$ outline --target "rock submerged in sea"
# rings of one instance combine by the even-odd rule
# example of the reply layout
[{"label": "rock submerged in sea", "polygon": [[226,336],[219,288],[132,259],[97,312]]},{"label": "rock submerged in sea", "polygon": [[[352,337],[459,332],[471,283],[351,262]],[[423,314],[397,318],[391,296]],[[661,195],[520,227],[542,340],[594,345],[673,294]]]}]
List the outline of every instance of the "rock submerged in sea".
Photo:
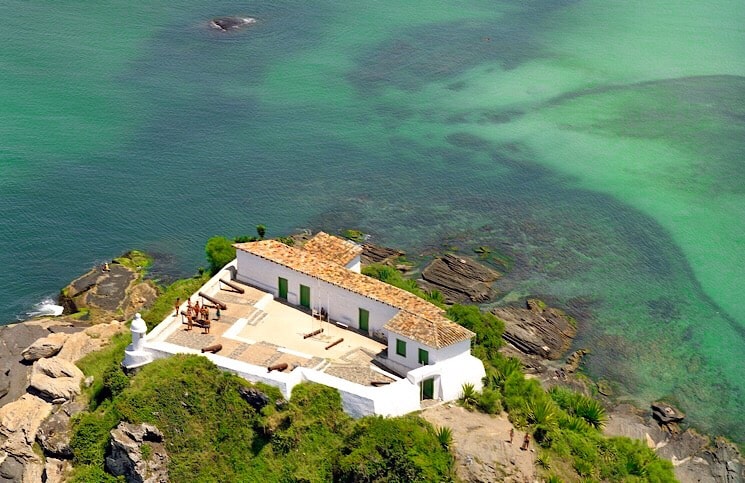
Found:
[{"label": "rock submerged in sea", "polygon": [[662,424],[676,423],[681,421],[686,417],[683,413],[675,408],[671,405],[663,402],[655,402],[651,404],[653,418]]},{"label": "rock submerged in sea", "polygon": [[219,17],[213,18],[210,22],[210,26],[215,29],[225,32],[240,29],[252,24],[256,23],[256,19],[250,17],[229,16],[225,17]]},{"label": "rock submerged in sea", "polygon": [[[549,307],[541,301],[536,299],[527,299],[525,308],[517,307],[495,307],[491,312],[505,323],[503,339],[524,354],[529,354],[552,360],[557,359],[568,350],[576,334],[576,322],[564,312],[556,308]],[[567,372],[574,372],[567,367]]]}]

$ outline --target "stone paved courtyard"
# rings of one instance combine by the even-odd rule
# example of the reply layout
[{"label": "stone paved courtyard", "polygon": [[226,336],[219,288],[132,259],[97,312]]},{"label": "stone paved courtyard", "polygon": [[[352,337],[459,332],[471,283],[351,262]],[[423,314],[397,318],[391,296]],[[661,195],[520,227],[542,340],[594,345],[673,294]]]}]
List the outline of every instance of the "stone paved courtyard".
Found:
[{"label": "stone paved courtyard", "polygon": [[[385,346],[355,331],[325,321],[321,322],[298,308],[273,300],[267,293],[247,285],[231,281],[245,290],[243,295],[224,284],[207,294],[228,306],[227,310],[222,310],[220,321],[216,320],[214,308],[210,310],[211,320],[210,334],[205,334],[203,328],[196,326],[188,331],[184,316],[171,316],[164,322],[169,324],[164,341],[179,346],[197,350],[216,344],[222,344],[222,349],[217,354],[236,360],[264,367],[276,364],[287,363],[286,373],[297,367],[315,368],[331,375],[363,385],[391,383],[395,380],[374,367],[372,363],[375,355],[386,350]],[[323,332],[312,337],[302,336],[319,328],[323,328]],[[330,349],[325,349],[328,345],[340,339],[344,340]],[[208,302],[201,297],[193,296],[191,301]]]}]

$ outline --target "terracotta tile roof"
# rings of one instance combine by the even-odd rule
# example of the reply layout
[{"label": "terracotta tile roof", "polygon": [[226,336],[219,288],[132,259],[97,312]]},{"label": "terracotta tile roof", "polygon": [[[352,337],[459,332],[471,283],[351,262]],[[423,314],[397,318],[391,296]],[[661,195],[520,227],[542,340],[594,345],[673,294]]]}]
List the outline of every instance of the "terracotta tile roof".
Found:
[{"label": "terracotta tile roof", "polygon": [[426,318],[410,312],[403,310],[395,315],[391,320],[386,323],[384,327],[391,331],[422,343],[427,346],[439,349],[473,337],[474,333],[441,315],[436,318]]},{"label": "terracotta tile roof", "polygon": [[327,260],[344,266],[362,253],[363,248],[351,241],[347,240],[322,232],[319,232],[305,244],[303,249]]},{"label": "terracotta tile roof", "polygon": [[385,327],[393,331],[434,348],[441,348],[475,336],[473,332],[447,319],[441,309],[413,294],[373,278],[354,272],[305,250],[294,248],[274,240],[234,244],[235,248],[260,257],[331,284],[400,309],[399,314],[390,320]]}]

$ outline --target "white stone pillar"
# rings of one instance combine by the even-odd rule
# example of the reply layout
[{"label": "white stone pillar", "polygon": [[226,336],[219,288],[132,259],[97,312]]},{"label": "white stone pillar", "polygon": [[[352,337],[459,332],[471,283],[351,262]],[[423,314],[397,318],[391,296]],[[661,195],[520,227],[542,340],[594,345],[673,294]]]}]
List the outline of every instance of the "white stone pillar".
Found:
[{"label": "white stone pillar", "polygon": [[152,356],[144,347],[144,340],[147,330],[147,326],[145,322],[141,317],[140,313],[137,313],[131,324],[130,329],[132,337],[132,343],[126,348],[124,360],[121,365],[127,369],[130,369],[144,365],[152,361]]}]

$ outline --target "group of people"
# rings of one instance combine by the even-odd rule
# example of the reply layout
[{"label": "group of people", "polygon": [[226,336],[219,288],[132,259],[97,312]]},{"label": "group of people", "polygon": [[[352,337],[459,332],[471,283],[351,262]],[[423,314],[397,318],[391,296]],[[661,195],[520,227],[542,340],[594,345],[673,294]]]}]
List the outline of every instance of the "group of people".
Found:
[{"label": "group of people", "polygon": [[[520,449],[523,450],[528,450],[530,441],[530,437],[529,433],[526,432],[525,436],[524,437],[523,443]],[[509,441],[511,445],[513,443],[514,435],[514,428],[511,428],[510,430],[509,437]]]},{"label": "group of people", "polygon": [[[200,305],[199,301],[192,303],[191,299],[187,299],[187,308],[185,314],[187,321],[187,331],[192,330],[194,324],[196,323],[204,329],[204,334],[208,334],[210,331],[210,308],[216,308],[215,320],[220,320],[220,306],[211,306],[204,303]],[[178,297],[175,302],[175,308],[177,316],[181,303]]]}]

